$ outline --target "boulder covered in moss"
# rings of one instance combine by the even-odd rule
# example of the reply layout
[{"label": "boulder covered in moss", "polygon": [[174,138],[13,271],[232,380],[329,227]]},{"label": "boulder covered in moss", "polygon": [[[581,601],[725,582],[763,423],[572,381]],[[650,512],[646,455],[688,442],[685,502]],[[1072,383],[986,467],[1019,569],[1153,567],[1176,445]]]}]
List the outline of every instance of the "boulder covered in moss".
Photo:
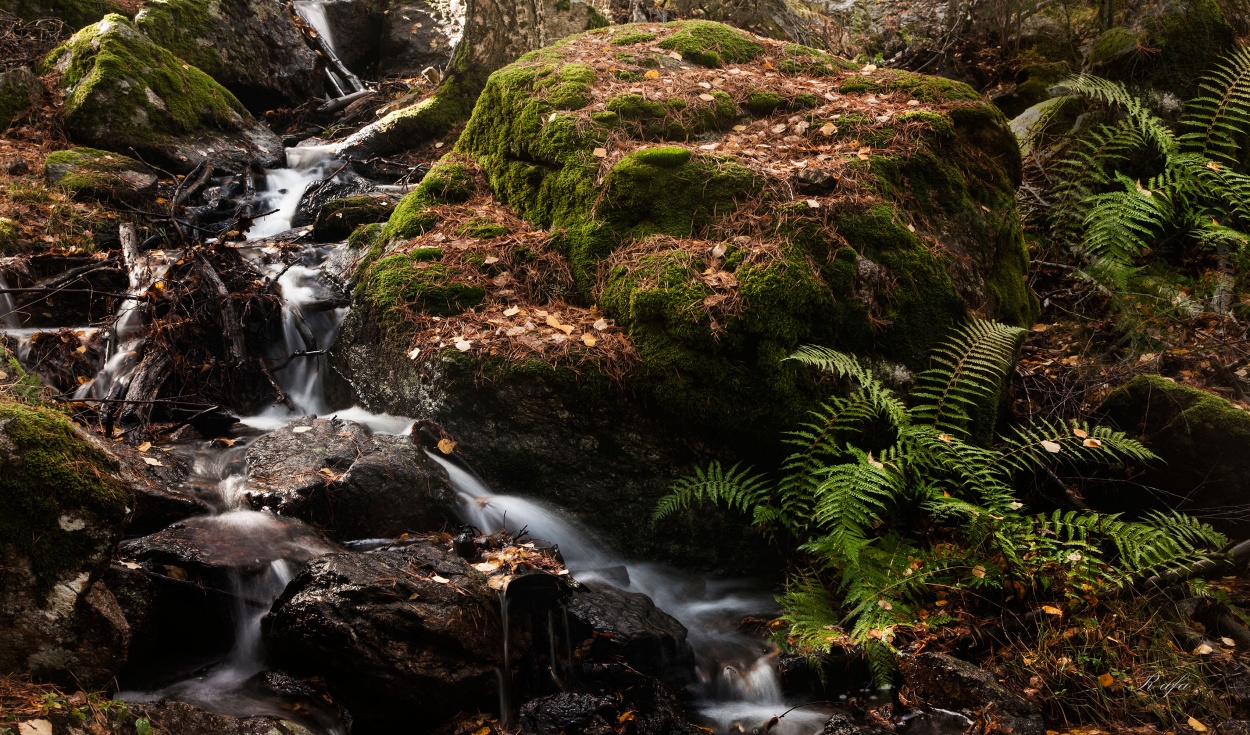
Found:
[{"label": "boulder covered in moss", "polygon": [[281,4],[262,0],[149,0],[135,18],[135,24],[142,33],[184,61],[200,69],[229,90],[251,110],[259,112],[281,106],[295,106],[324,94],[320,59],[308,46],[286,7]]},{"label": "boulder covered in moss", "polygon": [[253,163],[265,166],[277,165],[284,158],[281,140],[253,118],[236,97],[212,78],[143,35],[125,17],[114,14],[81,30],[51,52],[43,61],[43,72],[58,72],[65,95],[64,113],[66,128],[76,142],[116,152],[136,152],[148,160],[178,172],[188,172],[205,159],[220,168],[239,170]]},{"label": "boulder covered in moss", "polygon": [[79,433],[67,418],[53,410],[0,401],[0,521],[0,674],[29,673],[39,678],[86,687],[105,686],[124,663],[130,632],[111,593],[99,581],[120,538],[130,510],[132,495],[115,462],[103,450]]},{"label": "boulder covered in moss", "polygon": [[25,111],[43,102],[44,95],[43,87],[37,76],[29,69],[24,66],[6,71],[0,72],[0,130],[6,128]]},{"label": "boulder covered in moss", "polygon": [[[791,427],[825,392],[807,374],[783,359],[804,343],[826,344],[892,365],[900,378],[925,365],[927,349],[970,314],[1029,325],[1038,307],[1025,282],[1027,258],[1014,196],[1021,166],[1017,146],[1002,114],[967,86],[937,78],[852,64],[813,49],[755,37],[714,22],[613,27],[575,36],[524,57],[492,75],[454,152],[438,163],[377,233],[356,274],[356,306],[337,349],[343,372],[375,407],[434,416],[448,428],[484,474],[502,487],[544,495],[601,520],[633,548],[653,542],[623,519],[644,515],[676,471],[729,447],[758,455],[776,448],[774,431]],[[471,224],[487,216],[504,227],[482,239],[469,236]],[[691,538],[670,538],[669,552],[690,552]],[[491,427],[507,416],[507,437]]]},{"label": "boulder covered in moss", "polygon": [[375,193],[350,196],[331,200],[320,207],[313,225],[313,237],[319,242],[329,242],[346,240],[359,226],[385,222],[395,207],[398,200],[396,196],[384,193]]},{"label": "boulder covered in moss", "polygon": [[44,169],[45,177],[50,185],[63,187],[74,197],[80,199],[97,199],[133,203],[142,201],[150,197],[157,183],[157,175],[141,162],[127,156],[91,148],[79,147],[55,152],[46,157]]},{"label": "boulder covered in moss", "polygon": [[1250,453],[1250,413],[1223,398],[1178,384],[1160,375],[1138,376],[1106,397],[1101,410],[1112,425],[1140,439],[1161,458],[1125,482],[1112,483],[1092,494],[1091,500],[1103,509],[1138,514],[1146,512],[1176,510],[1205,520],[1226,534],[1240,539],[1250,535]]}]

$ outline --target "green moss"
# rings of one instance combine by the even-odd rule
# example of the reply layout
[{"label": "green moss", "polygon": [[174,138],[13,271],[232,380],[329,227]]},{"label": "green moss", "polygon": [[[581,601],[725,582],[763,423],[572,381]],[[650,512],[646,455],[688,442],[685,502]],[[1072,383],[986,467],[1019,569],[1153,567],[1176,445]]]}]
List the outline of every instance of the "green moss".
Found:
[{"label": "green moss", "polygon": [[31,107],[36,101],[34,94],[38,94],[38,81],[25,67],[0,73],[0,130],[7,128],[19,114]]},{"label": "green moss", "polygon": [[347,245],[350,250],[359,250],[371,248],[378,239],[384,225],[380,223],[372,223],[358,226],[347,239]]},{"label": "green moss", "polygon": [[0,217],[0,255],[8,256],[17,255],[23,251],[20,236],[20,231],[16,222],[8,218]]},{"label": "green moss", "polygon": [[930,111],[918,110],[903,113],[896,116],[895,120],[898,124],[905,125],[915,123],[922,123],[939,136],[945,138],[949,138],[955,135],[954,121],[947,115]]},{"label": "green moss", "polygon": [[[12,445],[0,485],[0,545],[8,547],[30,560],[40,593],[46,594],[61,577],[81,572],[91,560],[107,558],[108,549],[104,545],[125,520],[131,500],[129,492],[116,477],[109,457],[76,434],[66,417],[52,410],[0,401],[0,422],[5,422],[5,433]],[[76,528],[75,520],[101,524],[106,528]]]},{"label": "green moss", "polygon": [[412,330],[407,315],[417,312],[445,316],[457,314],[482,302],[485,296],[484,287],[464,283],[465,275],[458,267],[441,263],[442,251],[435,249],[422,249],[409,253],[397,253],[384,256],[368,266],[359,280],[356,293],[374,327],[380,329],[389,340],[401,340]]},{"label": "green moss", "polygon": [[481,217],[475,217],[462,225],[456,230],[456,234],[461,237],[467,237],[477,239],[488,239],[503,236],[509,234],[510,230],[505,226],[489,218]]},{"label": "green moss", "polygon": [[45,18],[56,18],[64,21],[70,29],[77,29],[96,22],[108,14],[115,13],[127,14],[125,10],[118,4],[104,0],[18,0],[10,6],[0,8],[13,13],[20,19],[29,21]]},{"label": "green moss", "polygon": [[1174,93],[1181,99],[1189,99],[1198,93],[1200,78],[1213,68],[1224,54],[1235,48],[1237,40],[1235,31],[1226,19],[1218,0],[1182,0],[1172,11],[1155,17],[1148,25],[1151,43],[1158,50],[1149,67],[1149,83],[1156,88]]},{"label": "green moss", "polygon": [[1137,31],[1119,27],[1114,27],[1104,32],[1096,39],[1091,48],[1087,58],[1088,63],[1094,66],[1102,66],[1138,54],[1140,49],[1147,43],[1147,34],[1143,31]]},{"label": "green moss", "polygon": [[324,204],[318,212],[313,229],[313,237],[322,242],[344,240],[362,225],[386,222],[395,206],[393,199],[374,196],[360,195],[332,200]]},{"label": "green moss", "polygon": [[795,44],[788,44],[784,50],[784,54],[777,64],[778,70],[786,74],[792,74],[816,77],[828,76],[834,74],[840,70],[845,71],[859,69],[856,65],[848,61],[811,47]]},{"label": "green moss", "polygon": [[617,113],[609,111],[598,111],[591,114],[591,119],[596,123],[605,127],[616,127],[620,122],[620,117]]},{"label": "green moss", "polygon": [[218,80],[228,68],[217,45],[197,42],[201,39],[214,39],[221,20],[210,14],[210,3],[203,0],[151,0],[143,5],[143,11],[135,19],[135,25],[149,38],[178,57]]},{"label": "green moss", "polygon": [[742,106],[751,113],[758,116],[765,116],[770,114],[787,103],[785,98],[772,90],[762,89],[753,89],[748,94]]},{"label": "green moss", "polygon": [[737,106],[729,95],[718,90],[708,93],[712,101],[698,100],[692,104],[681,98],[669,99],[662,103],[647,99],[636,93],[620,95],[607,100],[606,110],[616,114],[625,126],[632,129],[636,137],[647,139],[672,140],[685,140],[713,130],[724,129],[731,126],[737,117]]},{"label": "green moss", "polygon": [[83,29],[49,54],[42,63],[44,71],[59,71],[66,94],[64,110],[65,120],[71,132],[83,139],[118,150],[212,129],[235,130],[251,117],[235,97],[200,70],[186,64],[139,33],[127,19],[114,13],[96,24]]},{"label": "green moss", "polygon": [[940,77],[895,70],[884,70],[878,73],[886,77],[884,83],[878,83],[875,91],[898,91],[905,92],[921,102],[942,103],[962,101],[982,101],[982,95],[967,84]]},{"label": "green moss", "polygon": [[762,46],[731,27],[718,23],[703,21],[685,21],[674,24],[678,30],[658,44],[660,48],[676,51],[687,61],[711,68],[719,67],[726,63],[744,63],[755,59],[763,50]]},{"label": "green moss", "polygon": [[155,184],[155,178],[140,161],[116,153],[85,147],[78,147],[54,152],[45,159],[44,171],[46,180],[51,184],[62,187],[76,199],[93,198],[98,199],[131,200],[139,198],[140,190]]},{"label": "green moss", "polygon": [[595,78],[595,73],[589,66],[579,63],[572,63],[561,66],[558,70],[559,83],[553,85],[547,92],[547,99],[555,109],[570,110],[581,109],[590,103],[590,90]]},{"label": "green moss", "polygon": [[648,43],[656,39],[656,34],[642,31],[630,31],[617,36],[612,41],[612,45],[622,46],[643,43]]}]

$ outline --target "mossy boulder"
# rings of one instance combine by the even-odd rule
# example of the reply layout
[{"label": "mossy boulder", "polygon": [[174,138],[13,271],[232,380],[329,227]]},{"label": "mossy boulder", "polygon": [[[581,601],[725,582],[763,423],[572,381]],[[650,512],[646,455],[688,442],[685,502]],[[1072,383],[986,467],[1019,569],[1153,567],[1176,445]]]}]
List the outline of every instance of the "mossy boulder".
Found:
[{"label": "mossy boulder", "polygon": [[136,151],[145,158],[178,172],[187,172],[206,159],[220,168],[239,170],[254,162],[272,167],[283,159],[282,141],[252,117],[235,96],[203,72],[180,59],[139,32],[128,19],[115,14],[81,30],[50,53],[43,62],[42,72],[57,72],[66,93],[64,111],[66,127],[76,142],[116,152]]},{"label": "mossy boulder", "polygon": [[77,29],[98,21],[110,13],[125,13],[124,9],[119,4],[105,0],[0,0],[0,10],[10,13],[23,20],[29,21],[45,18],[54,18],[62,20],[72,29]]},{"label": "mossy boulder", "polygon": [[321,62],[309,47],[284,5],[262,0],[148,0],[135,18],[135,24],[143,34],[181,59],[203,71],[229,90],[251,110],[259,112],[281,106],[295,106],[323,94]]},{"label": "mossy boulder", "polygon": [[147,166],[132,158],[119,154],[96,149],[80,147],[54,152],[45,159],[44,173],[48,184],[66,189],[75,199],[100,199],[126,203],[135,203],[150,198],[157,182],[157,176]]},{"label": "mossy boulder", "polygon": [[397,203],[397,198],[388,194],[362,194],[332,200],[319,207],[313,227],[313,237],[319,242],[330,242],[346,240],[359,226],[386,222]]},{"label": "mossy boulder", "polygon": [[124,529],[133,496],[111,457],[75,429],[66,417],[52,410],[0,401],[0,506],[5,510],[0,516],[0,674],[25,673],[84,686],[103,686],[114,676],[124,659],[128,633],[110,593],[97,584]]},{"label": "mossy boulder", "polygon": [[43,101],[44,91],[40,80],[29,68],[19,67],[11,70],[0,72],[0,131],[8,127],[20,114]]},{"label": "mossy boulder", "polygon": [[1180,385],[1160,375],[1140,375],[1107,396],[1100,410],[1112,425],[1140,439],[1162,459],[1131,478],[1131,484],[1116,482],[1092,494],[1091,501],[1104,509],[1137,514],[1146,512],[1177,510],[1207,521],[1236,539],[1250,536],[1250,517],[1244,511],[1250,500],[1250,413],[1218,396]]},{"label": "mossy boulder", "polygon": [[[970,313],[1028,326],[1038,306],[1026,283],[1027,257],[1013,193],[1021,175],[1018,149],[1003,114],[965,85],[898,71],[863,68],[816,50],[748,35],[726,26],[698,21],[590,31],[523,57],[491,76],[454,151],[394,211],[358,273],[357,300],[367,307],[354,313],[339,349],[343,371],[375,407],[419,413],[440,402],[489,411],[510,403],[514,413],[565,415],[539,447],[537,420],[502,442],[477,421],[434,409],[488,477],[590,511],[608,501],[576,472],[558,479],[541,469],[569,464],[548,442],[591,446],[585,461],[631,489],[621,513],[643,513],[671,478],[668,471],[717,447],[768,453],[774,430],[791,427],[826,391],[784,358],[804,343],[826,344],[896,366],[898,376],[925,366],[927,350]],[[537,232],[514,232],[479,245],[457,245],[444,223],[488,204],[503,208]],[[542,408],[460,395],[466,375],[515,385],[495,390],[532,395]],[[539,287],[534,257],[558,264],[568,289],[554,299],[547,280]],[[634,49],[624,62],[610,39],[635,33],[654,34],[654,47]],[[579,326],[568,315],[593,307],[608,331]],[[408,284],[424,269],[437,276],[437,299]],[[484,287],[470,299],[441,297],[455,280]],[[425,361],[439,363],[420,392],[405,395]],[[591,415],[611,416],[611,427],[589,441]],[[663,470],[645,480],[628,477],[628,462]],[[480,268],[455,253],[454,248],[483,248]],[[432,248],[442,251],[436,270],[413,259]],[[647,433],[685,439],[666,448],[641,437]],[[402,279],[378,280],[381,267]],[[388,328],[370,332],[370,319]]]},{"label": "mossy boulder", "polygon": [[0,255],[9,256],[19,254],[25,250],[22,243],[21,232],[17,223],[12,219],[5,217],[0,217]]}]

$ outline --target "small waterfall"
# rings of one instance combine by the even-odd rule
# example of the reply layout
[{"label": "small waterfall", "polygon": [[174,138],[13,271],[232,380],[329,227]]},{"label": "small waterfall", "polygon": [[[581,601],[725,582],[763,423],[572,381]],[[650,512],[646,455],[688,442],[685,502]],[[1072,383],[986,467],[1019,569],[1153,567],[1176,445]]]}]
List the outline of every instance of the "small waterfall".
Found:
[{"label": "small waterfall", "polygon": [[338,51],[326,11],[326,0],[297,0],[294,4],[296,11],[317,33],[319,44],[328,61],[325,68],[326,79],[335,99],[364,91],[365,87],[358,77],[347,68],[338,57]]},{"label": "small waterfall", "polygon": [[[626,561],[561,517],[560,513],[532,500],[495,493],[462,468],[438,456],[431,454],[447,471],[458,496],[458,509],[464,521],[487,533],[504,529],[515,532],[525,527],[532,536],[558,544],[567,565],[580,581],[616,586],[624,590],[648,595],[658,607],[673,616],[687,628],[688,638],[698,660],[697,710],[722,733],[733,732],[740,726],[759,726],[795,705],[784,698],[778,667],[778,649],[770,643],[738,632],[736,623],[747,615],[776,612],[776,602],[748,582],[703,580],[666,565]],[[771,731],[776,735],[802,735],[819,732],[830,712],[826,709],[794,710]],[[506,693],[501,689],[501,713],[508,712]],[[626,575],[610,572],[625,567]]]},{"label": "small waterfall", "polygon": [[288,167],[268,170],[265,174],[263,185],[258,194],[261,199],[260,211],[268,213],[256,219],[246,235],[249,240],[261,239],[283,233],[291,228],[291,223],[303,195],[309,185],[326,177],[331,171],[331,165],[335,163],[332,146],[306,146],[285,149]]},{"label": "small waterfall", "polygon": [[10,287],[3,272],[0,272],[0,307],[0,325],[5,330],[13,330],[21,328],[21,319],[18,313],[14,298],[10,292]]}]

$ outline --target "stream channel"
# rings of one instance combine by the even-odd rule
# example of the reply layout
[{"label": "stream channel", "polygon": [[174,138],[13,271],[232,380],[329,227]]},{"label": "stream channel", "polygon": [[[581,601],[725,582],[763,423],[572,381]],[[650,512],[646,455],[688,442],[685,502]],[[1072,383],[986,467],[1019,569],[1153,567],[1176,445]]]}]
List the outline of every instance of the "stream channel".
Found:
[{"label": "stream channel", "polygon": [[[300,263],[289,267],[278,261],[263,240],[287,231],[306,186],[325,177],[339,165],[330,146],[288,148],[287,168],[268,171],[259,192],[265,216],[257,218],[239,250],[279,284],[282,298],[282,339],[272,346],[277,378],[292,406],[275,406],[245,418],[229,444],[200,441],[166,448],[187,458],[194,469],[186,484],[215,511],[209,522],[221,538],[225,557],[269,561],[261,573],[236,570],[231,583],[233,642],[229,650],[211,660],[172,657],[169,668],[138,688],[121,691],[119,698],[131,701],[182,700],[234,717],[267,714],[291,717],[291,705],[248,684],[266,668],[260,622],[305,559],[330,551],[302,523],[250,508],[243,499],[247,481],[243,457],[251,441],[306,415],[333,416],[363,424],[379,434],[408,434],[413,419],[330,405],[325,388],[328,349],[349,309],[329,266],[338,246],[306,245]],[[635,562],[623,557],[558,510],[529,499],[498,493],[482,484],[469,468],[435,456],[447,471],[457,495],[460,520],[484,533],[525,528],[531,536],[556,543],[573,578],[642,593],[686,626],[698,667],[687,694],[693,717],[718,733],[762,731],[771,718],[789,712],[768,731],[781,735],[818,734],[839,703],[811,703],[786,697],[779,671],[780,651],[770,642],[738,631],[744,616],[772,617],[779,611],[770,586],[755,581],[705,579],[662,564]],[[129,382],[145,335],[138,299],[123,300],[107,338],[103,364],[95,378],[78,388],[77,398],[101,398],[115,394]],[[128,252],[130,294],[145,293],[179,256],[175,251]],[[913,718],[904,729],[917,735],[963,732],[967,722],[957,716],[937,715]],[[346,735],[348,728],[334,717],[313,713],[302,724],[324,735]],[[298,2],[299,11],[329,39],[329,30],[316,2]],[[878,703],[889,701],[889,694],[864,690],[844,693]],[[508,701],[505,677],[500,675],[501,708],[505,714],[520,704]],[[22,342],[28,331],[7,322],[4,330]],[[384,548],[387,540],[371,540],[348,548]]]}]

